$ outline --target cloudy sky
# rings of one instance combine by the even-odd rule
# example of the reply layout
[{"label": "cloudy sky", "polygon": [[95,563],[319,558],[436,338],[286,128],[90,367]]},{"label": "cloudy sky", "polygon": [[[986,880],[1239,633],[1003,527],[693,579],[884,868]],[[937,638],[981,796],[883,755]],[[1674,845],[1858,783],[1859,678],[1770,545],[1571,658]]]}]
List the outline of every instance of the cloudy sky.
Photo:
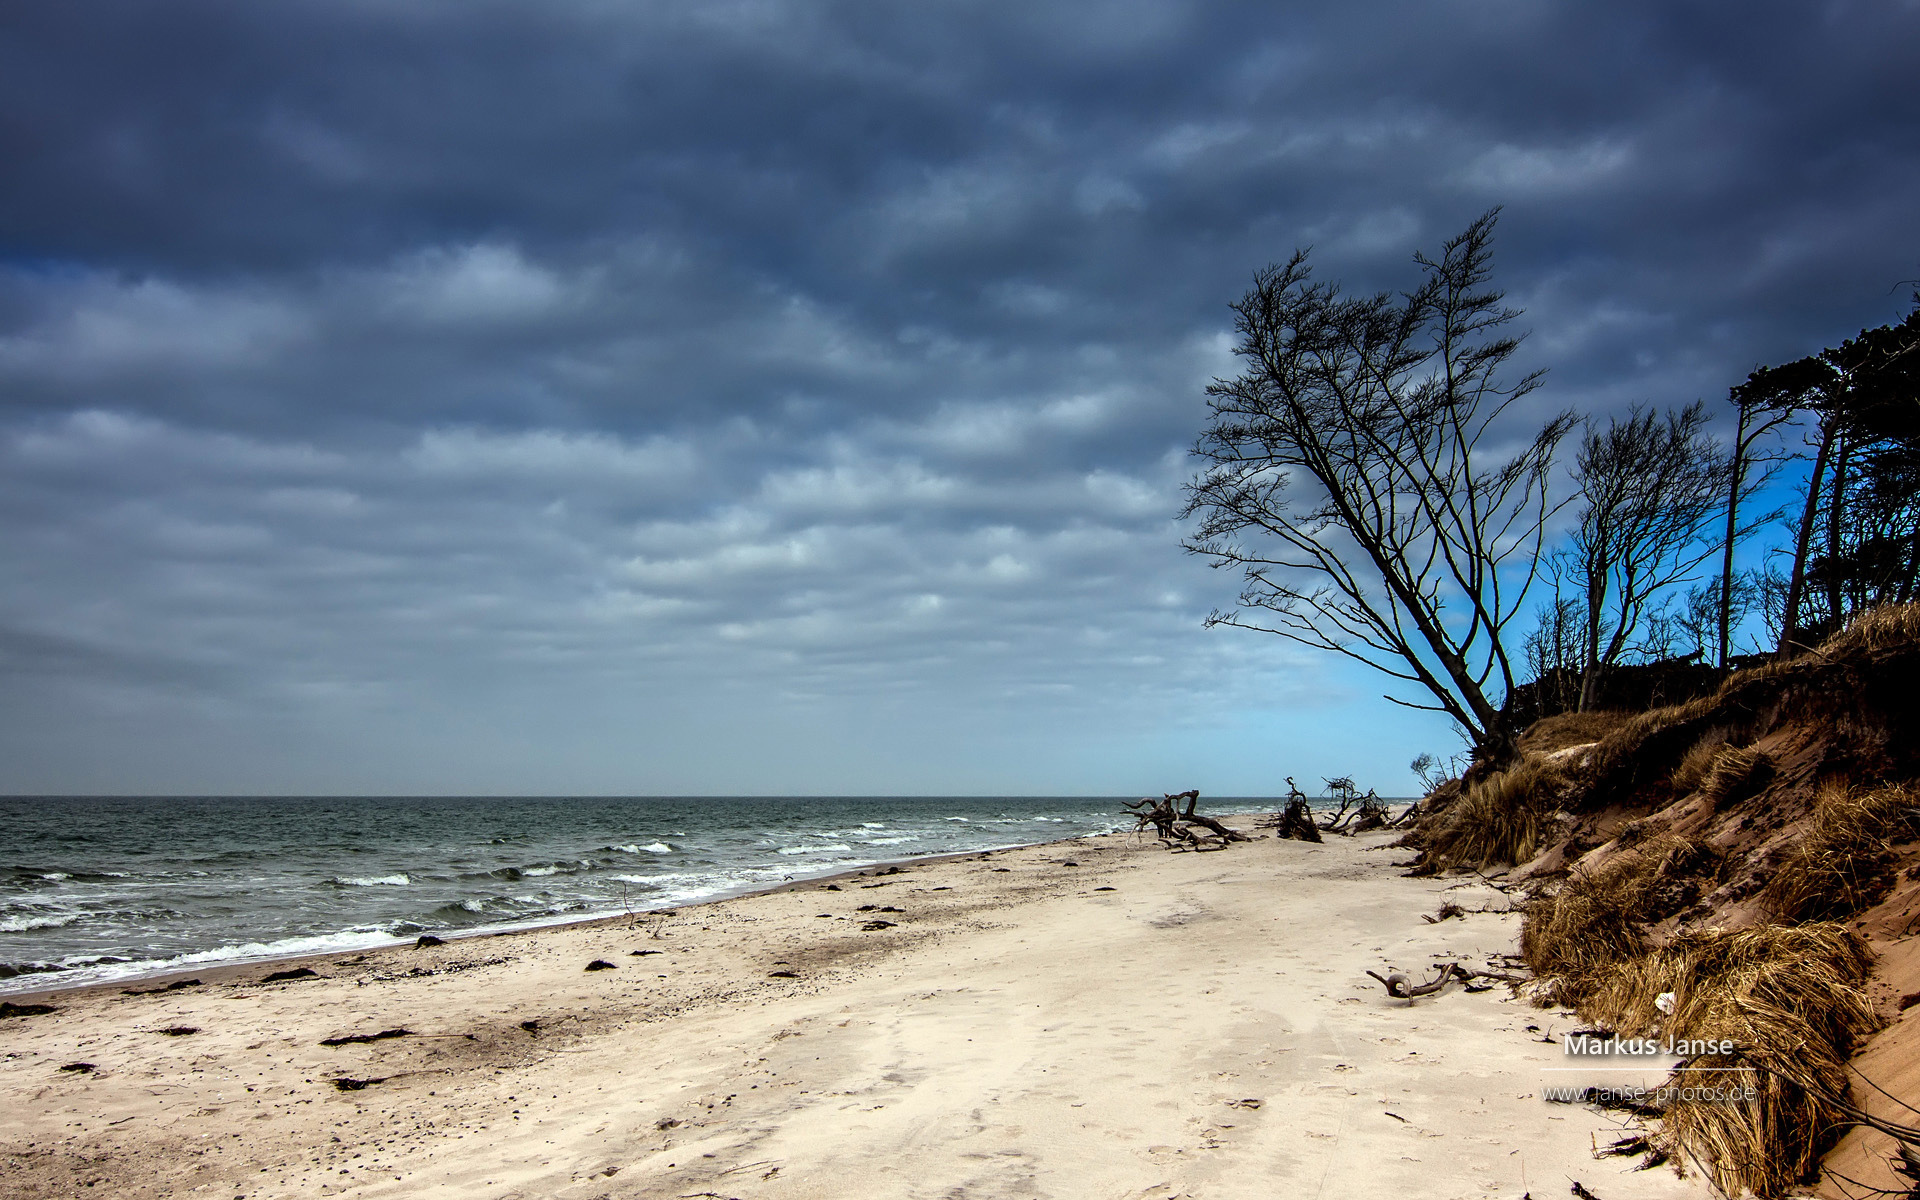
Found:
[{"label": "cloudy sky", "polygon": [[1386,705],[1379,681],[1263,636],[1200,625],[1235,582],[1181,552],[1176,516],[1209,377],[1232,372],[1228,307],[1262,264],[1311,243],[1320,274],[1361,290],[1411,284],[1411,257],[1498,204],[1497,276],[1525,315],[1527,365],[1550,369],[1538,408],[1718,401],[1748,371],[1899,316],[1920,266],[1920,4],[1906,2],[1564,5],[1492,1],[1383,4],[630,0],[92,0],[7,6],[0,27],[0,782],[3,792],[852,793],[1257,793],[1339,772],[1402,793],[1413,753],[1458,748],[1443,721]]}]

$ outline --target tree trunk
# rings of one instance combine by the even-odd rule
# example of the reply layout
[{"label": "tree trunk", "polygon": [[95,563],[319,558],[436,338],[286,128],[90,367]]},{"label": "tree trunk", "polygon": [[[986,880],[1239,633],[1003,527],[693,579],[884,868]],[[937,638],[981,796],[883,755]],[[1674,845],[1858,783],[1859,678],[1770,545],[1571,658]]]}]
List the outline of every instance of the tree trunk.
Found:
[{"label": "tree trunk", "polygon": [[1751,414],[1744,402],[1740,406],[1735,441],[1729,466],[1730,480],[1718,610],[1717,666],[1723,671],[1727,668],[1730,656],[1731,620],[1734,552],[1738,527],[1737,522],[1738,504],[1746,468],[1748,428]]},{"label": "tree trunk", "polygon": [[1777,655],[1784,658],[1790,651],[1796,631],[1795,624],[1805,585],[1805,569],[1826,467],[1837,433],[1837,419],[1829,414],[1823,417],[1822,438],[1808,484],[1807,498],[1799,525]]},{"label": "tree trunk", "polygon": [[1584,659],[1576,712],[1586,712],[1593,701],[1600,672],[1600,624],[1604,614],[1607,582],[1607,576],[1589,569],[1586,603],[1586,622],[1584,630]]},{"label": "tree trunk", "polygon": [[1849,439],[1841,435],[1834,458],[1832,488],[1827,517],[1827,554],[1828,570],[1825,590],[1828,603],[1829,633],[1836,632],[1842,623],[1843,595],[1843,578],[1839,566],[1843,550],[1842,546],[1846,475],[1852,448]]},{"label": "tree trunk", "polygon": [[1904,604],[1914,600],[1916,582],[1920,582],[1920,529],[1916,529],[1910,536],[1905,569],[1899,585],[1898,602]]}]

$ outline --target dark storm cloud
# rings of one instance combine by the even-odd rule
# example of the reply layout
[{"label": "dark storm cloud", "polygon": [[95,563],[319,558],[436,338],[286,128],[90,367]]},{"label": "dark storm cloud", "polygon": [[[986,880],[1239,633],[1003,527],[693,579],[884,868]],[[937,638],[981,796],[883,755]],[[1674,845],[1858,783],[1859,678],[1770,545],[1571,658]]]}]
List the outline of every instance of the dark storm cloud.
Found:
[{"label": "dark storm cloud", "polygon": [[[1527,313],[1529,364],[1552,369],[1540,406],[1713,400],[1755,364],[1796,356],[1903,309],[1895,281],[1920,275],[1919,9],[1878,4],[1606,7],[1428,3],[1387,9],[1216,4],[577,3],[138,3],[13,7],[0,23],[0,494],[4,655],[36,678],[15,786],[66,786],[98,720],[127,737],[117,788],[153,777],[229,786],[480,788],[510,761],[536,764],[503,788],[751,788],[831,787],[1103,789],[1215,753],[1228,787],[1265,788],[1271,752],[1205,740],[1277,706],[1295,716],[1378,688],[1273,646],[1196,629],[1232,582],[1179,555],[1172,523],[1206,379],[1233,370],[1225,307],[1260,264],[1311,242],[1321,273],[1363,288],[1408,286],[1412,256],[1499,203],[1498,278]],[[162,720],[77,681],[106,677],[172,697]],[[1287,735],[1299,755],[1347,744],[1325,716]],[[767,764],[719,751],[750,728]],[[361,774],[315,748],[351,746]],[[426,761],[464,763],[440,785]]]}]

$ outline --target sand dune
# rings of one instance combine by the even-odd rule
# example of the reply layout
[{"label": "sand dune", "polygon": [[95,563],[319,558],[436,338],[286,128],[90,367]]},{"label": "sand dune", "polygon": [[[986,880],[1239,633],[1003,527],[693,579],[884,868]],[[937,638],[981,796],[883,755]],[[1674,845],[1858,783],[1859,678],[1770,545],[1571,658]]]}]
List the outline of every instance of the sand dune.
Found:
[{"label": "sand dune", "polygon": [[[1494,991],[1394,1002],[1363,972],[1394,964],[1415,973],[1442,956],[1477,963],[1511,948],[1517,917],[1482,914],[1430,925],[1421,919],[1448,897],[1479,908],[1498,895],[1477,885],[1400,878],[1382,838],[1334,839],[1322,847],[1264,839],[1221,853],[1176,855],[1117,835],[936,862],[685,909],[672,915],[313,960],[319,978],[261,983],[279,964],[200,974],[201,985],[130,997],[117,988],[41,995],[57,1012],[0,1019],[2,1195],[565,1197],[1059,1197],[1566,1196],[1574,1179],[1605,1199],[1706,1195],[1703,1184],[1590,1153],[1622,1132],[1606,1113],[1542,1102],[1541,1087],[1576,1082],[1558,1046],[1537,1040],[1572,1021]],[[325,1047],[321,1042],[397,1029],[410,1033]]]}]

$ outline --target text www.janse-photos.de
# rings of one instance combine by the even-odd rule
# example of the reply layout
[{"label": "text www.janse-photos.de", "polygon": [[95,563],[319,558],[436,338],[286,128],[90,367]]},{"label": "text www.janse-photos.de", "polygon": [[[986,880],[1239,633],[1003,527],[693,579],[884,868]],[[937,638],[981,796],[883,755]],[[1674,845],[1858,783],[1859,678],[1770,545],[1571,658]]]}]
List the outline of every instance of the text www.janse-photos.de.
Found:
[{"label": "text www.janse-photos.de", "polygon": [[[1641,1070],[1663,1066],[1662,1059],[1682,1060],[1675,1068],[1676,1077],[1654,1085],[1620,1081],[1601,1086],[1545,1086],[1541,1094],[1548,1102],[1622,1104],[1664,1107],[1677,1102],[1733,1103],[1758,1099],[1756,1083],[1748,1067],[1691,1068],[1683,1061],[1702,1056],[1729,1056],[1738,1051],[1733,1041],[1637,1038],[1579,1033],[1562,1038],[1563,1054],[1581,1060],[1581,1067],[1559,1068],[1567,1071],[1592,1069]],[[1715,1077],[1691,1082],[1683,1077],[1691,1070],[1712,1071]],[[1744,1078],[1729,1081],[1724,1072],[1737,1069]]]}]

